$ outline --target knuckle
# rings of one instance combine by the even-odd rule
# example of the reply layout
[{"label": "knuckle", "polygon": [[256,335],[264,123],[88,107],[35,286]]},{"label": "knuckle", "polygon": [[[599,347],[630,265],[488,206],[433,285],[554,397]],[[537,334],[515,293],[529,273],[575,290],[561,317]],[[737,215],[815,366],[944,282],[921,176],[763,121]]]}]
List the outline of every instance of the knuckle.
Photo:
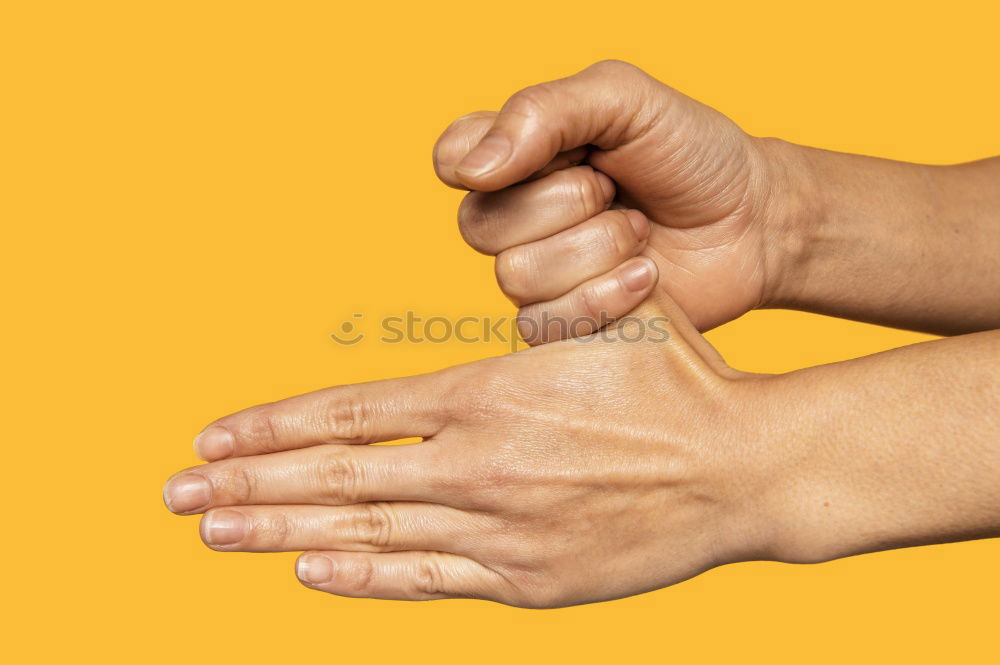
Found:
[{"label": "knuckle", "polygon": [[534,116],[543,114],[552,103],[553,92],[551,83],[542,83],[523,88],[510,98],[505,106],[505,110],[524,116]]},{"label": "knuckle", "polygon": [[633,244],[630,231],[631,225],[626,215],[619,211],[615,211],[604,218],[598,226],[594,241],[597,251],[603,256],[613,256],[617,257],[627,255]]},{"label": "knuckle", "polygon": [[331,442],[342,441],[349,441],[366,442],[371,435],[371,416],[369,404],[357,394],[348,389],[339,389],[334,391],[329,402],[324,405],[325,429]]},{"label": "knuckle", "polygon": [[356,465],[348,451],[336,449],[324,452],[320,459],[314,468],[322,498],[334,504],[347,504],[356,503],[358,498],[358,473]]},{"label": "knuckle", "polygon": [[471,482],[479,491],[487,493],[507,493],[513,488],[525,486],[525,475],[517,465],[512,463],[506,455],[499,455],[486,461],[482,462],[470,477]]},{"label": "knuckle", "polygon": [[353,557],[349,564],[345,567],[343,579],[345,585],[353,595],[362,596],[371,596],[376,589],[377,581],[377,571],[374,563],[369,556]]},{"label": "knuckle", "polygon": [[466,422],[489,421],[499,415],[507,407],[514,409],[519,408],[515,404],[515,387],[512,382],[510,375],[499,367],[490,367],[491,359],[487,359],[476,364],[476,371],[468,374],[464,380],[449,391],[449,401],[456,406],[452,416],[456,420]]},{"label": "knuckle", "polygon": [[393,538],[393,519],[391,515],[391,509],[387,503],[363,503],[361,511],[352,524],[354,542],[361,544],[368,545],[378,550],[388,547]]},{"label": "knuckle", "polygon": [[241,460],[237,463],[224,467],[212,480],[213,487],[221,494],[222,500],[215,503],[249,504],[257,494],[258,477],[251,464]]},{"label": "knuckle", "polygon": [[275,549],[282,549],[289,541],[293,532],[292,524],[288,516],[280,510],[268,515],[253,526],[252,530],[257,540]]},{"label": "knuckle", "polygon": [[571,206],[576,207],[576,216],[581,221],[588,218],[604,208],[604,201],[603,192],[596,178],[595,172],[587,167],[586,171],[581,170],[573,179],[570,184],[568,197]]},{"label": "knuckle", "polygon": [[[519,501],[510,499],[512,495],[538,486],[535,481],[545,482],[550,480],[544,471],[527,468],[517,457],[524,452],[517,450],[519,442],[501,444],[488,455],[471,454],[455,466],[455,470],[461,472],[452,480],[451,489],[467,505],[483,511],[491,512],[502,507],[504,513],[511,514],[520,511]],[[492,422],[514,422],[524,415],[525,408],[523,404],[501,404],[486,419]]]},{"label": "knuckle", "polygon": [[280,449],[279,438],[277,434],[276,416],[269,404],[251,409],[241,427],[236,428],[238,438],[251,443],[252,449],[264,452],[274,452]]},{"label": "knuckle", "polygon": [[[533,85],[514,94],[503,108],[506,113],[517,115],[530,121],[544,118],[551,113],[558,113],[559,103],[557,81]],[[547,133],[548,151],[554,155],[560,148],[560,138],[558,133]]]},{"label": "knuckle", "polygon": [[415,564],[414,576],[413,580],[416,592],[423,595],[438,595],[446,593],[443,569],[440,555],[433,553],[425,553],[419,556]]}]

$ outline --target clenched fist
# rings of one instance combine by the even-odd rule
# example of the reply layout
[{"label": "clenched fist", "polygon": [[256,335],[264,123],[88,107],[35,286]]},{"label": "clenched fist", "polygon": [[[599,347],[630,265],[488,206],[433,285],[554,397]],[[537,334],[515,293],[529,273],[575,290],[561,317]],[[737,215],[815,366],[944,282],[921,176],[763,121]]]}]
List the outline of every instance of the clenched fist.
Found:
[{"label": "clenched fist", "polygon": [[568,78],[526,88],[512,96],[499,112],[479,112],[459,118],[445,131],[435,147],[434,164],[439,177],[450,186],[471,189],[458,212],[463,236],[476,249],[496,256],[496,272],[501,288],[522,309],[529,344],[563,335],[555,325],[541,325],[543,316],[566,320],[582,317],[599,322],[627,313],[651,292],[659,272],[659,286],[685,310],[699,329],[706,329],[734,318],[768,300],[768,275],[778,269],[781,241],[773,237],[785,205],[778,186],[785,166],[772,143],[747,135],[723,115],[683,95],[624,62],[604,61]]},{"label": "clenched fist", "polygon": [[973,332],[1000,327],[1000,254],[997,250],[1000,158],[947,166],[929,166],[819,150],[775,139],[751,137],[725,117],[624,62],[600,62],[571,77],[529,87],[513,95],[499,112],[479,112],[457,119],[438,140],[433,154],[436,171],[445,184],[471,190],[458,211],[462,234],[472,246],[495,257],[500,288],[521,308],[522,335],[531,344],[588,332],[629,311],[657,288],[681,305],[701,331],[760,307],[785,307],[942,334]]}]

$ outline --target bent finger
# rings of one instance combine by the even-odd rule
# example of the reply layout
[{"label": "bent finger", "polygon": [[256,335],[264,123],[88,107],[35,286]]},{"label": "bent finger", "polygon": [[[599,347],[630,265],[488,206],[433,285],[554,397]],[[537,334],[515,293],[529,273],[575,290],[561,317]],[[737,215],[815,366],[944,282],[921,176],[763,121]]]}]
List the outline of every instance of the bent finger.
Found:
[{"label": "bent finger", "polygon": [[499,287],[515,304],[522,305],[557,298],[590,279],[606,273],[641,251],[649,234],[649,222],[638,210],[612,210],[600,214],[570,229],[541,240],[507,249],[497,256],[495,269]]},{"label": "bent finger", "polygon": [[628,260],[610,272],[590,280],[554,300],[536,303],[522,307],[518,315],[518,331],[524,341],[532,346],[553,341],[591,334],[634,309],[652,292],[657,280],[657,266],[649,257],[640,256]]},{"label": "bent finger", "polygon": [[542,239],[571,228],[608,209],[615,195],[614,181],[586,165],[556,171],[542,178],[512,186],[496,192],[470,192],[463,200],[458,212],[459,226],[463,237],[470,246],[483,253],[493,255],[515,246]]}]

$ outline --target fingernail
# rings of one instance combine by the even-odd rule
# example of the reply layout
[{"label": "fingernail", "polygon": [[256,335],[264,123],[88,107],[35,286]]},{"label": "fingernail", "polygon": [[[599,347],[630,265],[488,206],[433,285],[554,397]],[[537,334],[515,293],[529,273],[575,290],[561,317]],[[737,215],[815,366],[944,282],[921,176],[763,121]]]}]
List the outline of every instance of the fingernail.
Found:
[{"label": "fingernail", "polygon": [[208,504],[211,497],[211,486],[205,478],[193,474],[175,478],[169,481],[164,489],[164,500],[168,508],[175,513],[189,512]]},{"label": "fingernail", "polygon": [[646,289],[649,285],[652,278],[652,272],[647,261],[643,260],[635,263],[624,270],[620,277],[621,281],[630,292],[638,292]]},{"label": "fingernail", "polygon": [[615,186],[612,180],[606,175],[596,170],[595,175],[600,185],[604,198],[604,202],[609,202],[612,200],[615,193]]},{"label": "fingernail", "polygon": [[304,555],[298,559],[296,566],[296,573],[298,578],[307,584],[314,585],[322,584],[330,581],[333,576],[333,566],[332,562],[328,557],[320,555],[311,554],[309,555]]},{"label": "fingernail", "polygon": [[205,542],[211,545],[230,545],[239,542],[245,538],[248,524],[247,519],[242,513],[230,510],[213,511],[202,520],[202,534]]},{"label": "fingernail", "polygon": [[194,440],[194,448],[197,455],[205,461],[213,461],[230,456],[234,450],[234,438],[231,432],[222,426],[211,426],[199,434]]},{"label": "fingernail", "polygon": [[641,241],[647,238],[650,232],[650,227],[647,218],[640,212],[636,210],[626,210],[625,213],[636,234],[637,239]]},{"label": "fingernail", "polygon": [[512,149],[510,141],[503,134],[489,133],[480,142],[459,164],[455,170],[463,175],[475,177],[483,175],[501,166],[510,156]]}]

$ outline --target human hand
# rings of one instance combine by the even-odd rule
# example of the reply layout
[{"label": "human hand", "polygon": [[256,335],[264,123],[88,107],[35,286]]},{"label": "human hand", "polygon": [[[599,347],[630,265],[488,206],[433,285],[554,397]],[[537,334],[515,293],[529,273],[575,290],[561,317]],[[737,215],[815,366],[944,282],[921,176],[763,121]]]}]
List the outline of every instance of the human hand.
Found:
[{"label": "human hand", "polygon": [[680,305],[700,330],[711,328],[768,302],[771,284],[781,270],[785,246],[794,240],[782,234],[782,223],[794,205],[781,187],[786,166],[777,144],[749,136],[721,114],[681,94],[626,63],[607,60],[565,79],[528,87],[511,97],[500,112],[478,112],[457,119],[435,145],[434,164],[439,177],[450,186],[471,189],[458,211],[462,235],[476,249],[496,256],[496,273],[501,288],[521,308],[522,334],[530,345],[566,336],[566,326],[547,325],[544,318],[570,321],[579,318],[596,322],[573,332],[585,334],[610,318],[624,315],[644,299],[656,285]]},{"label": "human hand", "polygon": [[[626,63],[604,61],[568,78],[529,87],[512,96],[499,112],[477,112],[456,120],[435,144],[434,164],[439,177],[450,186],[470,189],[458,212],[465,239],[478,250],[495,255],[499,285],[521,309],[522,335],[530,345],[585,332],[629,311],[656,287],[673,298],[703,331],[758,307],[784,307],[940,334],[954,334],[1000,328],[1000,255],[997,228],[1000,206],[1000,157],[950,166],[931,166],[818,150],[770,138],[752,138],[719,113],[683,95]],[[577,319],[582,323],[574,331],[564,323]]]},{"label": "human hand", "polygon": [[[588,339],[567,340],[418,377],[337,387],[242,411],[217,421],[200,435],[196,447],[209,464],[181,471],[166,484],[165,501],[178,514],[204,513],[201,536],[213,550],[254,552],[312,550],[299,559],[298,574],[308,587],[341,595],[406,599],[477,597],[526,607],[550,607],[611,599],[673,584],[720,564],[753,559],[812,562],[888,548],[1000,535],[1000,448],[996,445],[1000,339],[996,331],[929,342],[842,363],[769,377],[731,370],[674,306],[658,296],[631,315]],[[357,445],[414,436],[424,437],[421,443],[402,446]]]},{"label": "human hand", "polygon": [[[525,607],[563,606],[620,597],[669,585],[724,563],[768,555],[767,518],[762,512],[775,465],[756,415],[754,380],[727,368],[678,311],[648,304],[643,319],[633,319],[588,341],[570,340],[417,377],[333,388],[242,411],[214,422],[199,438],[199,454],[212,462],[177,473],[164,488],[168,507],[180,514],[204,513],[201,536],[211,548],[222,551],[310,551],[299,560],[298,575],[308,587],[341,595],[405,599],[477,597]],[[411,436],[425,437],[419,444],[399,446],[356,445]]]}]

